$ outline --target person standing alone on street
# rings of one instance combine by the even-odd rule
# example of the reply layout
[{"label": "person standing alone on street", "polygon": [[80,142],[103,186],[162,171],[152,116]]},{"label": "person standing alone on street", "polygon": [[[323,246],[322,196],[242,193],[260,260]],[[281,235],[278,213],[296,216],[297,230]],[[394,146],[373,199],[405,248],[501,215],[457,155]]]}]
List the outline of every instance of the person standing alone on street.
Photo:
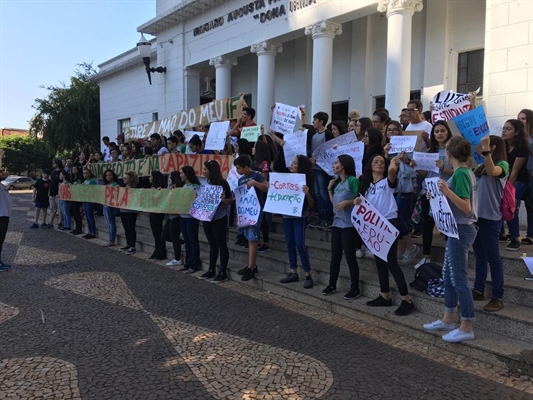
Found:
[{"label": "person standing alone on street", "polygon": [[[6,187],[0,184],[0,272],[7,271],[10,267],[10,265],[3,262],[1,258],[2,252],[2,247],[6,236],[9,223],[9,219],[12,207],[12,201],[9,193]],[[2,166],[3,150],[0,150],[0,181],[4,180],[7,176]]]}]

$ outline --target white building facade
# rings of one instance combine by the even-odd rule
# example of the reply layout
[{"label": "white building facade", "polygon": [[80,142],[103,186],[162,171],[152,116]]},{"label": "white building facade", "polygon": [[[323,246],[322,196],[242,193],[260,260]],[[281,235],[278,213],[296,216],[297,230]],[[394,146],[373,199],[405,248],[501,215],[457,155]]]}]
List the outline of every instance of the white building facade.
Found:
[{"label": "white building facade", "polygon": [[139,32],[152,35],[151,67],[166,66],[166,73],[152,73],[152,86],[148,82],[144,66],[135,48],[99,65],[97,78],[100,84],[102,136],[112,137],[128,126],[161,119],[208,101],[244,93],[247,101],[257,112],[256,121],[265,125],[269,123],[271,105],[276,101],[295,106],[305,104],[309,114],[325,110],[334,119],[346,119],[349,109],[359,109],[361,116],[371,116],[375,108],[386,107],[394,120],[411,98],[420,98],[427,110],[434,95],[443,88],[463,92],[482,88],[481,97],[486,105],[492,132],[499,134],[504,121],[516,117],[521,108],[533,108],[533,0],[187,0],[156,0],[156,16],[138,28]]}]

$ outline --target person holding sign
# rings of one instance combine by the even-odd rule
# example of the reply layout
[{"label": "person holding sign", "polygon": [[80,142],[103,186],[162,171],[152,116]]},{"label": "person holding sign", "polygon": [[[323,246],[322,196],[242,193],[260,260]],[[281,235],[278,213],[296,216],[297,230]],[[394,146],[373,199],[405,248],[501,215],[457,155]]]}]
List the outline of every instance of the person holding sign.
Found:
[{"label": "person holding sign", "polygon": [[[473,244],[477,234],[477,229],[475,224],[477,220],[478,204],[477,182],[474,174],[469,168],[469,163],[472,156],[471,143],[464,138],[456,135],[447,143],[446,150],[447,162],[453,166],[454,172],[449,181],[439,180],[438,189],[448,200],[450,208],[457,224],[459,238],[447,237],[443,270],[445,310],[442,319],[423,325],[424,329],[431,331],[449,331],[441,338],[445,341],[455,343],[474,339],[473,324],[475,317],[474,304],[468,278],[468,249]],[[460,326],[456,329],[454,323],[454,316],[458,303],[460,304],[461,322]],[[433,195],[431,187],[427,194],[428,198]]]},{"label": "person holding sign", "polygon": [[[154,238],[154,251],[148,259],[152,261],[166,259],[166,241],[162,238],[163,226],[165,215],[161,213],[150,213],[149,216],[150,227]],[[149,177],[150,185],[152,189],[162,190],[162,188],[166,188],[167,184],[166,179],[160,171],[153,171]]]},{"label": "person holding sign", "polygon": [[492,299],[483,309],[490,312],[497,311],[503,308],[504,280],[503,266],[498,244],[502,217],[501,205],[504,192],[504,186],[509,174],[509,166],[506,160],[505,143],[501,137],[491,135],[484,138],[480,141],[484,162],[475,170],[475,174],[478,178],[478,196],[483,199],[483,205],[479,207],[477,226],[478,226],[478,233],[474,242],[473,247],[476,260],[476,277],[472,293],[474,300],[483,300],[487,271],[487,263],[490,267],[492,282]]},{"label": "person holding sign", "polygon": [[[364,197],[388,220],[395,226],[397,226],[398,210],[394,195],[394,191],[397,186],[397,179],[398,169],[401,161],[397,158],[392,159],[388,166],[389,160],[380,155],[375,155],[371,157],[360,178],[360,193],[364,193]],[[395,281],[402,300],[400,305],[395,311],[395,315],[402,316],[410,314],[414,309],[414,305],[409,295],[406,281],[403,273],[398,263],[397,256],[398,239],[396,238],[389,249],[386,262],[379,257],[374,256],[379,278],[381,294],[377,298],[366,303],[370,307],[388,307],[392,306],[392,300],[390,296],[389,277],[389,272],[391,273]],[[354,201],[355,205],[361,205],[361,198],[357,197]]]},{"label": "person holding sign", "polygon": [[343,250],[349,267],[351,283],[350,289],[343,298],[347,300],[353,300],[360,296],[359,279],[359,268],[356,256],[356,249],[354,245],[358,240],[358,234],[351,222],[351,215],[354,203],[354,199],[359,195],[359,181],[355,175],[355,163],[353,158],[348,155],[340,155],[335,161],[333,165],[333,172],[338,178],[330,181],[328,188],[330,199],[333,205],[334,215],[331,237],[331,250],[330,273],[329,284],[322,292],[323,295],[330,295],[336,291],[336,286],[339,274]]},{"label": "person holding sign", "polygon": [[301,217],[296,217],[283,215],[283,227],[285,236],[290,267],[290,271],[286,277],[279,279],[281,283],[299,282],[299,277],[297,271],[297,251],[300,256],[300,258],[305,275],[304,288],[308,289],[313,287],[313,281],[311,275],[311,269],[309,255],[305,243],[305,234],[307,217],[309,216],[310,210],[315,205],[314,196],[314,180],[312,164],[308,157],[301,155],[297,155],[294,159],[289,168],[291,173],[301,173],[306,175],[306,184],[302,189],[305,195],[305,198]]},{"label": "person holding sign", "polygon": [[[199,220],[195,219],[189,214],[180,214],[180,226],[185,242],[186,250],[185,265],[182,270],[189,274],[196,272],[201,266],[199,242],[198,238]],[[200,182],[194,170],[191,166],[183,166],[181,169],[180,179],[186,184],[182,187],[194,189],[200,186]]]}]

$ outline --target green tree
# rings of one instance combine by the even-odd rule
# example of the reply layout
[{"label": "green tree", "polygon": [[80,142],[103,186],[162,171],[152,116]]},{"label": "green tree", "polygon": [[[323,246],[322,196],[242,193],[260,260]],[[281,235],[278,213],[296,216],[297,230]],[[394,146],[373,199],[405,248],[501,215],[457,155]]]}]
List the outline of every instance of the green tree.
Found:
[{"label": "green tree", "polygon": [[0,139],[0,147],[4,152],[3,160],[3,165],[10,174],[26,174],[31,176],[36,169],[45,168],[51,168],[51,161],[52,157],[47,143],[43,140],[33,136],[9,136]]},{"label": "green tree", "polygon": [[70,86],[66,86],[63,82],[60,86],[41,86],[50,92],[45,98],[35,100],[33,107],[37,111],[30,123],[30,134],[42,137],[49,145],[54,154],[80,149],[88,143],[98,148],[100,140],[100,118],[99,85],[91,79],[96,72],[90,63],[79,64],[74,76],[70,78]]}]

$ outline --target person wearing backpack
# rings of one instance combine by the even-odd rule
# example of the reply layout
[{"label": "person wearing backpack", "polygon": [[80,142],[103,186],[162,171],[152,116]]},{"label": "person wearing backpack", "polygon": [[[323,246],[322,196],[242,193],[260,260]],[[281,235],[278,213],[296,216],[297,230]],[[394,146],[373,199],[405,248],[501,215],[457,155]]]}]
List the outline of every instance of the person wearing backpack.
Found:
[{"label": "person wearing backpack", "polygon": [[[449,140],[446,146],[446,158],[449,164],[453,166],[454,172],[449,181],[439,180],[438,185],[439,190],[447,199],[452,213],[457,224],[458,238],[448,237],[446,244],[443,268],[444,293],[445,307],[444,316],[440,319],[424,325],[424,329],[430,331],[449,331],[441,337],[444,341],[455,343],[474,339],[473,322],[475,318],[474,303],[468,277],[468,249],[474,242],[477,232],[476,224],[478,208],[477,183],[475,175],[469,168],[472,152],[472,144],[462,137],[456,136]],[[460,304],[461,324],[456,330],[454,319],[458,303]],[[432,195],[431,191],[428,191],[428,196]]]},{"label": "person wearing backpack", "polygon": [[484,137],[481,141],[482,154],[485,162],[476,168],[475,173],[478,178],[478,196],[484,200],[478,211],[478,219],[476,223],[478,227],[478,233],[473,245],[476,262],[476,276],[472,293],[474,301],[484,300],[484,292],[487,275],[487,263],[490,267],[492,282],[492,297],[489,303],[484,306],[484,310],[492,312],[503,309],[504,279],[503,266],[498,243],[500,233],[502,214],[502,200],[504,196],[504,188],[509,176],[509,165],[506,161],[507,157],[504,140],[500,137],[492,135]]}]

